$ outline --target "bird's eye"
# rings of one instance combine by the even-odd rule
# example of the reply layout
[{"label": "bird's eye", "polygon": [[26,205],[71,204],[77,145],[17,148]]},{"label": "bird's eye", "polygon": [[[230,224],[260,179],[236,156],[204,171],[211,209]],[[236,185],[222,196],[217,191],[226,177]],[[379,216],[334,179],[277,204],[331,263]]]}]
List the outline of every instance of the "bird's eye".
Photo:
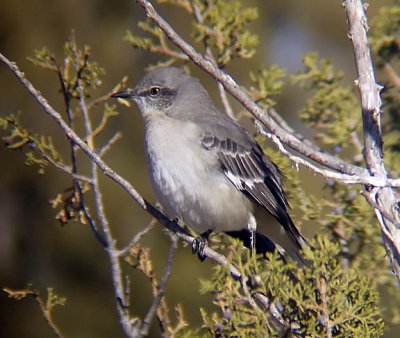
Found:
[{"label": "bird's eye", "polygon": [[152,97],[156,97],[160,94],[161,90],[159,87],[153,86],[155,87],[151,87],[149,90],[149,95]]}]

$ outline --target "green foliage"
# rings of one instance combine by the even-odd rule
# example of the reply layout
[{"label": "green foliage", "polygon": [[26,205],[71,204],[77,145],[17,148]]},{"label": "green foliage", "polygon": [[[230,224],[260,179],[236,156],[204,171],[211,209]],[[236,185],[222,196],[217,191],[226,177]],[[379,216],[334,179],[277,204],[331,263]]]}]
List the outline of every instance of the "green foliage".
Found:
[{"label": "green foliage", "polygon": [[[339,184],[328,180],[325,189],[325,198],[319,199],[304,193],[298,175],[293,169],[290,161],[268,148],[265,151],[283,171],[286,177],[285,184],[289,199],[296,202],[292,203],[294,207],[295,221],[299,227],[311,221],[319,225],[323,232],[331,238],[340,248],[340,259],[343,266],[352,268],[356,274],[367,276],[372,286],[377,290],[385,290],[385,294],[390,294],[394,304],[400,304],[400,297],[389,266],[386,260],[386,254],[381,242],[381,233],[374,214],[369,205],[360,193],[361,190],[359,186]],[[294,83],[299,83],[304,88],[315,92],[313,96],[307,101],[306,106],[301,112],[300,117],[312,127],[322,146],[339,146],[338,151],[342,148],[347,148],[344,155],[357,162],[362,146],[357,136],[361,130],[360,110],[357,106],[357,102],[351,89],[341,87],[340,82],[342,74],[334,70],[332,64],[313,53],[304,57],[305,69],[291,78]],[[385,139],[385,157],[387,162],[392,168],[399,169],[398,157],[400,134],[398,114],[399,103],[394,98],[392,92],[387,92],[382,96],[387,107],[391,107],[390,114],[386,119],[391,121],[388,126],[384,126],[387,135]],[[399,306],[385,306],[381,304],[381,312],[388,323],[397,323],[399,316]],[[397,112],[392,108],[397,106]]]},{"label": "green foliage", "polygon": [[287,328],[278,325],[270,303],[268,310],[264,308],[256,301],[257,295],[266,296],[279,312],[279,319],[292,327],[292,333],[303,336],[318,337],[332,335],[338,337],[378,337],[382,335],[383,322],[379,315],[378,294],[373,288],[369,279],[359,274],[353,269],[343,269],[338,260],[340,248],[326,237],[317,236],[309,248],[305,250],[304,256],[310,263],[309,267],[297,268],[293,262],[285,263],[276,253],[267,255],[267,259],[261,257],[256,261],[247,250],[243,253],[240,242],[233,242],[230,253],[232,262],[246,278],[241,281],[234,280],[225,267],[215,265],[212,280],[202,282],[202,292],[214,294],[214,304],[219,310],[211,314],[202,309],[205,328],[214,336],[235,337],[280,337]]},{"label": "green foliage", "polygon": [[315,93],[308,100],[305,107],[300,113],[299,118],[317,130],[315,136],[317,140],[321,140],[324,144],[335,147],[345,148],[353,145],[349,140],[349,136],[357,137],[357,135],[360,130],[360,110],[355,96],[351,88],[343,87],[339,84],[344,74],[335,70],[329,60],[319,58],[317,53],[311,53],[303,57],[304,69],[291,77],[292,83],[298,83],[302,88]]},{"label": "green foliage", "polygon": [[[137,36],[135,36],[132,32],[128,30],[124,36],[124,40],[130,44],[135,48],[140,49],[144,51],[152,51],[153,44],[153,41],[149,38],[141,38]],[[161,31],[162,32],[159,28],[151,26],[149,22],[139,22],[138,27],[142,29],[142,30],[155,36],[155,37],[159,37],[159,32]]]},{"label": "green foliage", "polygon": [[285,76],[285,70],[281,69],[277,65],[273,65],[268,69],[260,69],[255,72],[250,72],[250,79],[252,83],[252,86],[250,86],[249,91],[255,101],[260,105],[265,108],[269,108],[275,106],[276,103],[273,98],[280,95],[282,89],[284,85],[284,81],[282,80]]},{"label": "green foliage", "polygon": [[[99,88],[102,84],[101,78],[105,71],[98,63],[90,60],[90,47],[86,46],[79,48],[73,31],[65,43],[63,62],[59,63],[53,53],[46,48],[35,51],[34,57],[27,58],[39,67],[55,73],[60,86],[60,91],[63,97],[68,125],[77,131],[76,122],[84,121],[86,133],[83,137],[89,145],[94,147],[95,139],[106,127],[110,119],[118,114],[115,106],[106,103],[111,93],[120,90],[127,83],[127,77],[123,78],[119,84],[112,88],[110,93],[94,98],[90,101],[85,100],[91,97],[93,91]],[[12,114],[0,118],[0,127],[10,133],[2,138],[5,146],[12,150],[23,150],[26,155],[25,164],[39,166],[39,173],[43,174],[46,167],[50,164],[72,176],[71,185],[61,191],[49,202],[53,209],[57,209],[56,219],[60,221],[63,225],[72,220],[87,224],[86,216],[82,209],[82,194],[90,191],[91,186],[85,182],[79,182],[79,175],[76,160],[76,149],[74,144],[70,143],[72,161],[71,165],[65,164],[55,147],[52,138],[34,133],[22,126],[19,120],[19,115]],[[103,107],[98,124],[91,123],[89,114],[103,104]],[[120,135],[112,139],[100,150],[100,155],[104,154],[112,143],[118,140]],[[92,125],[90,132],[87,128],[88,124]],[[76,117],[84,117],[80,119]]]},{"label": "green foliage", "polygon": [[39,167],[38,173],[43,174],[50,161],[62,163],[62,161],[55,147],[51,138],[41,135],[35,134],[26,129],[20,124],[18,115],[12,114],[4,117],[0,117],[0,128],[9,131],[8,135],[2,137],[3,142],[6,147],[11,150],[24,150],[26,157],[25,164],[29,166],[36,165]]},{"label": "green foliage", "polygon": [[[285,191],[294,213],[296,216],[295,221],[297,227],[301,228],[306,224],[312,221],[314,223],[324,219],[323,208],[321,204],[321,199],[311,194],[307,194],[304,190],[303,185],[299,176],[299,172],[293,166],[291,162],[288,158],[283,156],[272,148],[270,147],[263,146],[263,150],[267,155],[284,173],[284,181]],[[258,140],[261,145],[265,145],[265,139],[260,137]]]},{"label": "green foliage", "polygon": [[193,34],[195,42],[203,41],[209,47],[216,50],[216,59],[219,66],[224,67],[231,61],[236,58],[249,58],[253,56],[255,52],[255,48],[258,44],[258,37],[247,30],[246,26],[258,18],[258,12],[257,8],[243,8],[242,3],[238,1],[206,0],[198,0],[193,3],[199,9],[202,20],[198,20],[195,24]]},{"label": "green foliage", "polygon": [[400,31],[400,2],[398,1],[393,1],[393,5],[381,8],[379,14],[372,20],[370,25],[372,29],[369,41],[373,51],[386,62],[392,61],[394,59],[400,60],[400,37],[399,39]]},{"label": "green foliage", "polygon": [[393,1],[393,5],[382,8],[377,16],[371,20],[371,27],[369,40],[377,62],[376,64],[381,71],[381,75],[379,81],[384,84],[384,89],[382,93],[384,114],[383,113],[384,122],[383,126],[385,161],[393,176],[398,176],[400,172],[400,163],[398,159],[400,148],[400,117],[399,113],[400,109],[400,21],[400,1]]},{"label": "green foliage", "polygon": [[[158,2],[183,8],[188,14],[193,16],[193,30],[192,35],[196,43],[200,43],[213,54],[218,66],[222,68],[235,59],[243,59],[252,57],[258,44],[258,37],[247,29],[248,25],[256,20],[258,16],[258,12],[257,8],[244,8],[241,2],[237,1],[207,0],[196,0],[192,1],[182,0],[162,0]],[[172,47],[169,46],[165,36],[160,29],[150,22],[138,22],[138,27],[151,37],[140,37],[129,31],[126,32],[124,39],[135,48],[154,53],[158,53],[170,58],[163,64],[170,64],[178,60],[188,61],[187,57]]]},{"label": "green foliage", "polygon": [[89,46],[84,46],[84,49],[79,49],[76,43],[74,31],[70,36],[64,45],[64,62],[62,65],[58,64],[55,56],[46,47],[36,51],[34,57],[27,58],[34,64],[40,67],[56,72],[61,82],[62,88],[62,92],[69,98],[79,99],[80,95],[78,91],[81,81],[81,85],[84,90],[84,95],[89,97],[89,89],[94,89],[102,85],[101,77],[105,73],[104,69],[95,62],[89,61],[91,51]]},{"label": "green foliage", "polygon": [[[60,296],[55,293],[53,288],[49,287],[47,289],[47,296],[46,301],[42,301],[43,309],[48,312],[51,312],[55,306],[62,306],[66,304],[66,298]],[[23,289],[15,290],[8,288],[3,288],[3,291],[8,294],[9,297],[17,300],[21,300],[29,296],[36,298],[41,298],[39,291],[33,289],[31,285],[29,285]]]},{"label": "green foliage", "polygon": [[[385,301],[380,302],[381,314],[387,323],[395,324],[399,323],[400,311],[398,304],[400,304],[400,296],[396,282],[391,272],[381,238],[381,232],[373,212],[365,199],[360,193],[360,187],[352,185],[343,185],[329,180],[325,187],[325,197],[321,198],[305,193],[297,171],[292,166],[289,160],[270,148],[264,148],[265,153],[285,172],[285,187],[292,205],[296,225],[300,228],[311,221],[320,228],[319,232],[330,238],[332,242],[340,248],[337,258],[343,267],[350,268],[360,276],[368,278],[371,285],[376,291],[384,291],[385,295],[391,294],[385,297]],[[391,305],[387,305],[387,298],[391,299]]]}]

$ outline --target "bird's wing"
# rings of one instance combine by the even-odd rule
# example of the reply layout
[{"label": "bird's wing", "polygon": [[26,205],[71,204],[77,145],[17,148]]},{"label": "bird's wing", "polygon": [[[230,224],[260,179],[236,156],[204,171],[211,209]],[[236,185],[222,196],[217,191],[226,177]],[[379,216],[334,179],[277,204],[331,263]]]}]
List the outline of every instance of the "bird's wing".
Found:
[{"label": "bird's wing", "polygon": [[246,148],[238,144],[229,138],[220,139],[213,135],[205,135],[202,140],[202,144],[205,148],[216,152],[222,169],[227,178],[234,184],[236,188],[248,194],[261,205],[265,208],[275,217],[280,220],[280,215],[288,206],[284,192],[281,185],[281,181],[279,176],[280,172],[272,162],[266,163],[263,158],[265,156],[257,144],[250,148]]},{"label": "bird's wing", "polygon": [[[240,190],[269,212],[272,216],[276,218],[283,227],[298,241],[301,236],[291,219],[288,210],[289,206],[281,182],[281,172],[276,166],[263,152],[257,143],[248,144],[246,147],[239,144],[227,137],[220,138],[211,134],[206,134],[202,139],[202,146],[208,150],[216,152],[221,166],[221,169],[229,180]],[[297,244],[300,248],[302,244]]]}]

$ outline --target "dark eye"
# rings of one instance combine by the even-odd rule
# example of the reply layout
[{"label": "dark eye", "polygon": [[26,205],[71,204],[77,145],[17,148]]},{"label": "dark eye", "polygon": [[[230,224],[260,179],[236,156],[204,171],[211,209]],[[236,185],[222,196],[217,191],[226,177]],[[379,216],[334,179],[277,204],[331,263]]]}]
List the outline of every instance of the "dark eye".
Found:
[{"label": "dark eye", "polygon": [[153,86],[155,87],[151,87],[148,92],[150,93],[148,94],[152,97],[156,97],[160,94],[161,90],[159,87]]}]

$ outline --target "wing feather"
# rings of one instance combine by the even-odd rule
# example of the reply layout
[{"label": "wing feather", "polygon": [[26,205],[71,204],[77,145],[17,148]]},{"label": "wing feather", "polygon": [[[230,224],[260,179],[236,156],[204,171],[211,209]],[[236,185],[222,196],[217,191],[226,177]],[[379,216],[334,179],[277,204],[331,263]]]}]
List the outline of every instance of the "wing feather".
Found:
[{"label": "wing feather", "polygon": [[287,229],[291,231],[297,236],[299,233],[295,227],[287,211],[289,207],[281,182],[281,173],[274,163],[268,159],[256,142],[250,147],[245,147],[235,142],[231,139],[227,137],[222,140],[215,136],[207,134],[203,139],[202,144],[206,149],[216,151],[221,164],[221,168],[226,176],[237,188],[245,193],[253,199],[270,213]]}]

